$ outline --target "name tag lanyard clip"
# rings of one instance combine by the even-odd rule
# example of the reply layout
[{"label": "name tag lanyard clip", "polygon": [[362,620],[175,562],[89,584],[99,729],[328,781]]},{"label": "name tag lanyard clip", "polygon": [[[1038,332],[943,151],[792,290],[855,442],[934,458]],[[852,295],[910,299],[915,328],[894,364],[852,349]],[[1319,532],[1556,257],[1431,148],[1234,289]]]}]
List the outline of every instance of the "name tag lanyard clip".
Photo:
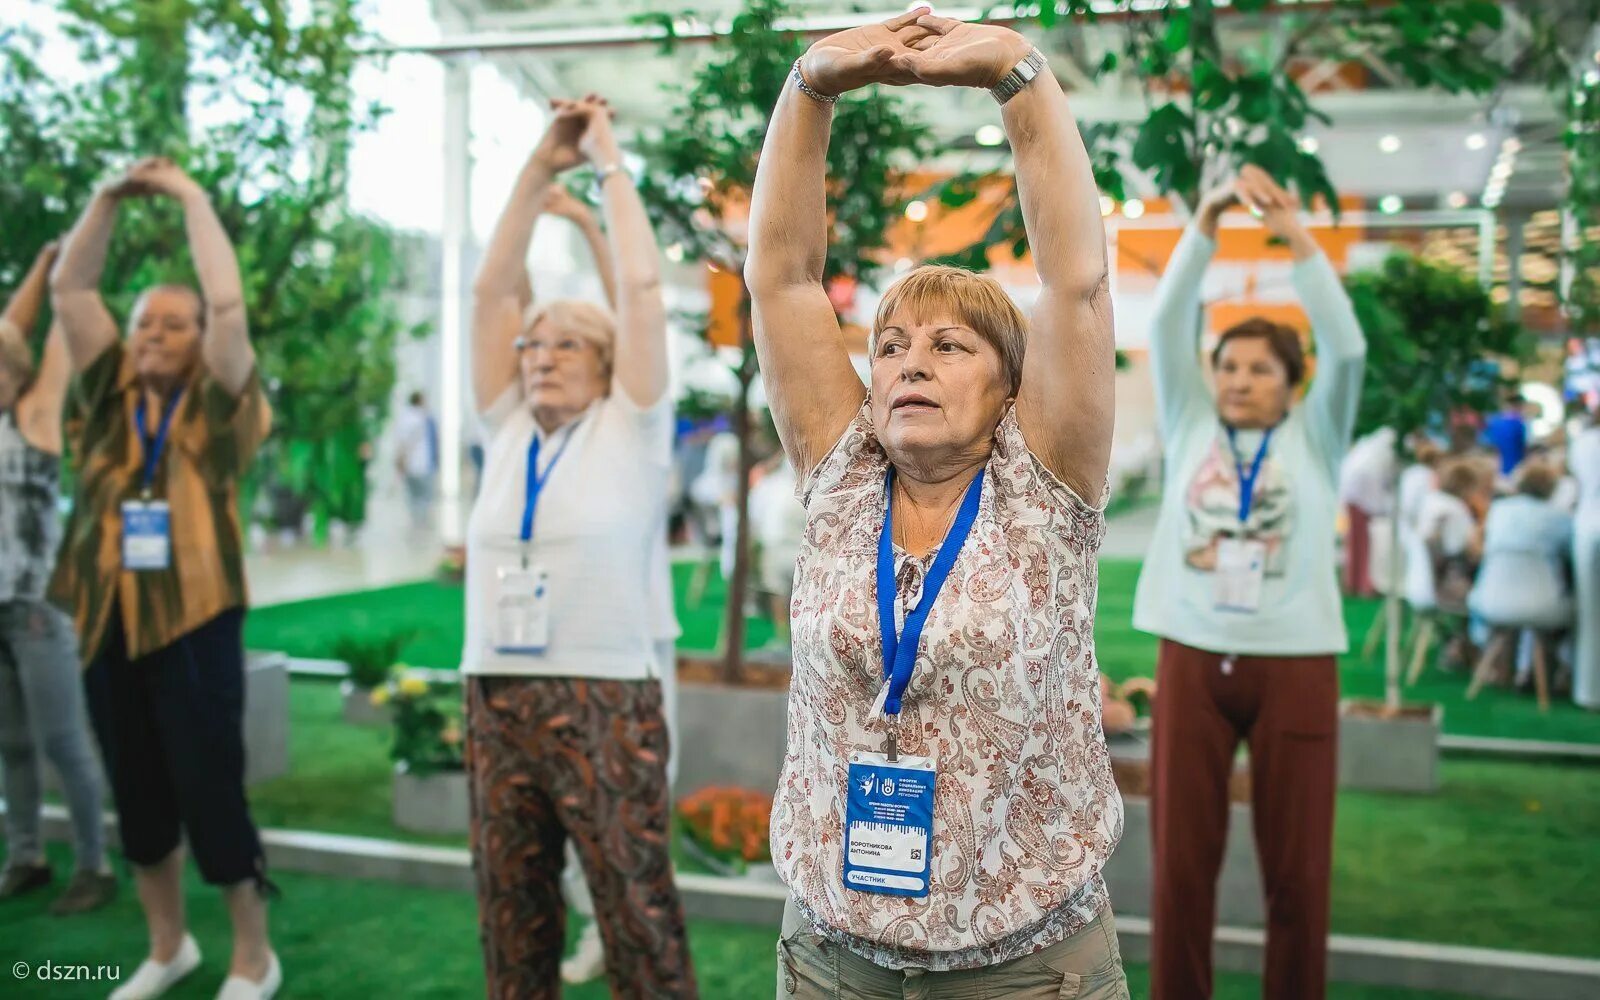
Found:
[{"label": "name tag lanyard clip", "polygon": [[147,503],[151,500],[157,471],[167,442],[171,423],[182,396],[182,389],[174,393],[164,409],[163,415],[153,436],[148,432],[145,399],[141,397],[135,410],[135,423],[143,448],[143,474],[140,498]]},{"label": "name tag lanyard clip", "polygon": [[885,753],[890,763],[898,763],[897,726],[903,696],[913,674],[922,633],[931,610],[976,520],[984,476],[981,470],[968,488],[955,518],[927,575],[916,607],[907,609],[903,630],[896,631],[896,608],[897,592],[893,543],[892,509],[895,472],[892,465],[887,474],[885,514],[878,545],[876,577],[878,613],[883,652],[884,683],[873,711],[874,716],[884,716],[886,733]]},{"label": "name tag lanyard clip", "polygon": [[521,519],[519,536],[522,543],[522,569],[527,570],[529,566],[529,559],[535,516],[540,496],[554,470],[578,430],[575,425],[560,443],[542,475],[537,471],[540,446],[539,434],[535,434],[529,446],[527,457],[525,503]]}]

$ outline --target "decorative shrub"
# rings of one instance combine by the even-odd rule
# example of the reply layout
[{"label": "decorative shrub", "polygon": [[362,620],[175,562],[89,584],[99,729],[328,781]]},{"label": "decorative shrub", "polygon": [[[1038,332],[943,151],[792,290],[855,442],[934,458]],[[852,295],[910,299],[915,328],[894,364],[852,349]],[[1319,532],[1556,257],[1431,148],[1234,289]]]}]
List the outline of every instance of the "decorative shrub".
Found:
[{"label": "decorative shrub", "polygon": [[755,790],[730,787],[707,787],[680,800],[677,808],[685,830],[698,847],[720,859],[733,860],[746,864],[770,861],[769,831],[772,796]]}]

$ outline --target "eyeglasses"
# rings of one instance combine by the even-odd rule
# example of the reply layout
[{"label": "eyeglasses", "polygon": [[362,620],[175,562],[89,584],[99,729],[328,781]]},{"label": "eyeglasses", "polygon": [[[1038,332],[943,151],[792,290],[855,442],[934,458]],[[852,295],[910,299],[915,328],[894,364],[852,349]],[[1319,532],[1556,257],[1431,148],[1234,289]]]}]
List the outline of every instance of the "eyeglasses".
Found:
[{"label": "eyeglasses", "polygon": [[567,337],[554,341],[532,339],[525,336],[518,336],[514,342],[513,346],[518,353],[543,349],[556,356],[569,357],[582,351],[584,344],[579,338]]}]

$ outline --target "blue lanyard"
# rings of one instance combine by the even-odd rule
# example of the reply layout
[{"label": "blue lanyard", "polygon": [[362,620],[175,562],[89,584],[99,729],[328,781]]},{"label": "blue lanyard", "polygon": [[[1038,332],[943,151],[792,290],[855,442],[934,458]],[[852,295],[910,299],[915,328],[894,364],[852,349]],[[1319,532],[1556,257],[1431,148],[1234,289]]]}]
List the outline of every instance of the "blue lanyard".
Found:
[{"label": "blue lanyard", "polygon": [[143,492],[147,498],[153,487],[158,466],[167,441],[170,425],[182,395],[181,389],[168,401],[154,437],[149,434],[147,427],[145,397],[141,395],[135,413],[136,426],[143,446]]},{"label": "blue lanyard", "polygon": [[984,476],[981,470],[967,490],[958,512],[924,581],[921,596],[915,609],[908,609],[903,631],[897,634],[895,609],[896,589],[893,547],[892,511],[894,470],[891,466],[887,476],[885,516],[879,539],[876,583],[879,620],[883,650],[883,673],[889,687],[883,709],[887,715],[897,715],[901,708],[901,700],[913,674],[922,632],[932,608],[976,520]]},{"label": "blue lanyard", "polygon": [[540,496],[556,466],[579,428],[575,423],[560,444],[542,476],[538,472],[538,460],[540,449],[540,440],[536,431],[529,447],[527,459],[525,505],[523,510],[520,529],[520,538],[523,543],[531,542],[535,515]]},{"label": "blue lanyard", "polygon": [[1230,448],[1235,464],[1240,486],[1239,519],[1241,525],[1247,524],[1253,504],[1255,488],[1274,429],[1267,428],[1247,474],[1236,446],[1236,430],[1232,427],[1227,428]]}]

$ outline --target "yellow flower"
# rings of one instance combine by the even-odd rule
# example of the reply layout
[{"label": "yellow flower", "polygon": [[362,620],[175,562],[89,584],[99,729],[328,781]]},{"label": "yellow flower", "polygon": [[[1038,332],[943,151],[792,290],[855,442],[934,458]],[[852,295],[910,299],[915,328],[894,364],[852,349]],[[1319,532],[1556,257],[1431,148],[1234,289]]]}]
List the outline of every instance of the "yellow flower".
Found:
[{"label": "yellow flower", "polygon": [[390,693],[387,687],[380,687],[373,690],[370,694],[370,704],[381,707],[389,702]]},{"label": "yellow flower", "polygon": [[428,685],[426,680],[420,677],[412,676],[406,676],[399,681],[399,690],[401,694],[413,697],[424,695],[428,692]]}]

